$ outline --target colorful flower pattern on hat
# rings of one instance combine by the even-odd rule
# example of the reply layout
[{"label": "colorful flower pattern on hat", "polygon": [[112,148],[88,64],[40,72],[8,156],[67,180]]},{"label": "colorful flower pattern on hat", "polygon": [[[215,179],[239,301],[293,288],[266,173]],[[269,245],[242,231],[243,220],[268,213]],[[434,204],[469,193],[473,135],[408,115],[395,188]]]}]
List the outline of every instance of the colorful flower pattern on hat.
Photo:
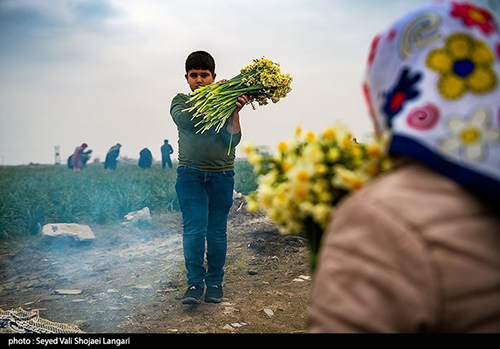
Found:
[{"label": "colorful flower pattern on hat", "polygon": [[417,98],[419,94],[419,90],[417,89],[416,85],[421,78],[422,77],[420,73],[411,73],[409,68],[405,67],[402,71],[394,87],[386,94],[385,103],[383,107],[383,111],[387,118],[387,125],[392,128],[392,119],[400,112],[407,101]]},{"label": "colorful flower pattern on hat", "polygon": [[390,131],[391,139],[388,147],[391,154],[408,156],[424,163],[472,191],[500,200],[500,28],[493,16],[486,10],[474,5],[449,1],[421,6],[399,18],[378,35],[375,49],[371,53],[363,87],[370,113],[374,115],[376,132]]},{"label": "colorful flower pattern on hat", "polygon": [[376,122],[376,116],[371,99],[370,92],[367,84],[363,84],[362,87],[363,95],[368,106],[370,116],[375,125],[376,129],[376,133],[379,134],[381,133],[381,130],[379,130]]},{"label": "colorful flower pattern on hat", "polygon": [[465,33],[456,33],[451,35],[446,39],[444,48],[432,50],[427,57],[427,66],[431,69],[441,74],[438,84],[438,88],[441,95],[445,98],[451,100],[460,98],[468,91],[477,94],[487,93],[493,90],[497,85],[497,77],[492,67],[495,58],[487,44]]},{"label": "colorful flower pattern on hat", "polygon": [[368,58],[368,65],[370,66],[373,62],[374,59],[377,52],[378,45],[381,38],[380,36],[376,36],[373,40],[371,44],[369,57]]},{"label": "colorful flower pattern on hat", "polygon": [[468,3],[452,3],[452,9],[451,14],[453,17],[460,18],[466,27],[476,27],[480,29],[485,35],[489,35],[497,31],[497,29],[492,15],[487,11],[472,4]]},{"label": "colorful flower pattern on hat", "polygon": [[[402,30],[401,37],[399,40],[399,44],[398,48],[400,57],[405,59],[412,55],[413,52],[418,51],[430,45],[440,39],[442,35],[439,31],[443,20],[435,13],[431,12],[427,12],[414,17]],[[390,37],[389,33],[388,37]]]},{"label": "colorful flower pattern on hat", "polygon": [[478,107],[472,111],[472,113],[465,118],[462,116],[451,117],[448,121],[449,135],[441,143],[441,150],[446,153],[450,154],[458,152],[468,161],[476,162],[484,160],[488,149],[489,145],[500,140],[500,131],[492,126],[492,121],[493,117],[491,112],[486,107]]},{"label": "colorful flower pattern on hat", "polygon": [[437,125],[440,118],[440,112],[437,106],[431,103],[429,103],[421,107],[418,107],[414,109],[408,114],[407,118],[407,122],[409,126],[413,129],[421,131],[425,131],[429,130],[433,128]]}]

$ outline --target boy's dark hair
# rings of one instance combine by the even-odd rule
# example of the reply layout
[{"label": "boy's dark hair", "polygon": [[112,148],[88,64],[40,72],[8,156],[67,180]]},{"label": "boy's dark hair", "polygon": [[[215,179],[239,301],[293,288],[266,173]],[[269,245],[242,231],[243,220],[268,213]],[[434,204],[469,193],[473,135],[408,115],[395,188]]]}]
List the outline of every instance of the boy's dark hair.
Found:
[{"label": "boy's dark hair", "polygon": [[194,51],[187,57],[185,65],[186,73],[187,73],[192,69],[204,69],[209,70],[213,75],[215,72],[215,61],[213,57],[207,52],[203,51]]}]

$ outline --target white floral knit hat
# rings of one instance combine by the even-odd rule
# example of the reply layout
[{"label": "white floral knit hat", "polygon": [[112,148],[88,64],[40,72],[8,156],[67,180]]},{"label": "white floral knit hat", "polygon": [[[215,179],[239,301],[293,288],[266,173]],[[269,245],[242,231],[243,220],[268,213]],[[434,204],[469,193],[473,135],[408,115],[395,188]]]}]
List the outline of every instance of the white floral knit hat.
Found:
[{"label": "white floral knit hat", "polygon": [[392,154],[405,155],[418,159],[467,188],[481,194],[485,194],[498,200],[500,196],[500,40],[499,27],[489,11],[468,3],[449,2],[431,4],[417,9],[404,16],[373,40],[367,65],[366,78],[363,88],[377,131],[391,130],[392,136],[388,151]]}]

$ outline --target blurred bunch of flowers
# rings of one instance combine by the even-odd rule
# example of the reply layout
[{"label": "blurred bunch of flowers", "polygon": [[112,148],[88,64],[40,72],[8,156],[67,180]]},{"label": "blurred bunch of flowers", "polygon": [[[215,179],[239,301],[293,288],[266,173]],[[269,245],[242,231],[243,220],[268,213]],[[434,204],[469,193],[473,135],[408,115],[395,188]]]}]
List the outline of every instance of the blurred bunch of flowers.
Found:
[{"label": "blurred bunch of flowers", "polygon": [[244,148],[248,160],[253,166],[255,171],[259,176],[257,190],[247,196],[248,210],[254,212],[261,210],[278,225],[281,231],[286,234],[306,234],[310,245],[311,265],[314,270],[322,234],[329,222],[331,215],[335,213],[335,207],[343,197],[364,187],[366,183],[389,169],[391,164],[386,152],[388,137],[373,138],[365,143],[358,143],[350,131],[344,125],[337,125],[317,134],[310,132],[304,132],[297,126],[293,139],[281,142],[277,148],[277,152],[272,154],[247,143]]},{"label": "blurred bunch of flowers", "polygon": [[288,74],[281,74],[280,63],[275,63],[263,56],[262,58],[253,60],[253,63],[241,69],[240,74],[228,80],[199,88],[192,92],[187,103],[189,106],[185,111],[195,111],[193,118],[200,117],[201,119],[195,126],[202,125],[198,132],[204,132],[212,127],[216,127],[218,133],[227,120],[232,114],[236,108],[236,102],[240,96],[246,95],[256,101],[260,105],[267,105],[269,100],[276,104],[280,99],[285,97],[291,90],[292,77]]}]

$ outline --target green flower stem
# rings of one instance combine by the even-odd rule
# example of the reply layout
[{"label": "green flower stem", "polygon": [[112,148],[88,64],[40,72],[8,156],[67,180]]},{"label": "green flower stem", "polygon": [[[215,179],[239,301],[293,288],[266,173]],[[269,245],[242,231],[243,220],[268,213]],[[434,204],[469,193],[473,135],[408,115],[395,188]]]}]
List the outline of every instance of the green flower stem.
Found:
[{"label": "green flower stem", "polygon": [[311,272],[314,272],[317,266],[317,260],[323,233],[323,228],[313,221],[312,217],[308,217],[305,224],[306,230],[306,235],[308,240],[309,246],[309,256],[310,266]]}]

